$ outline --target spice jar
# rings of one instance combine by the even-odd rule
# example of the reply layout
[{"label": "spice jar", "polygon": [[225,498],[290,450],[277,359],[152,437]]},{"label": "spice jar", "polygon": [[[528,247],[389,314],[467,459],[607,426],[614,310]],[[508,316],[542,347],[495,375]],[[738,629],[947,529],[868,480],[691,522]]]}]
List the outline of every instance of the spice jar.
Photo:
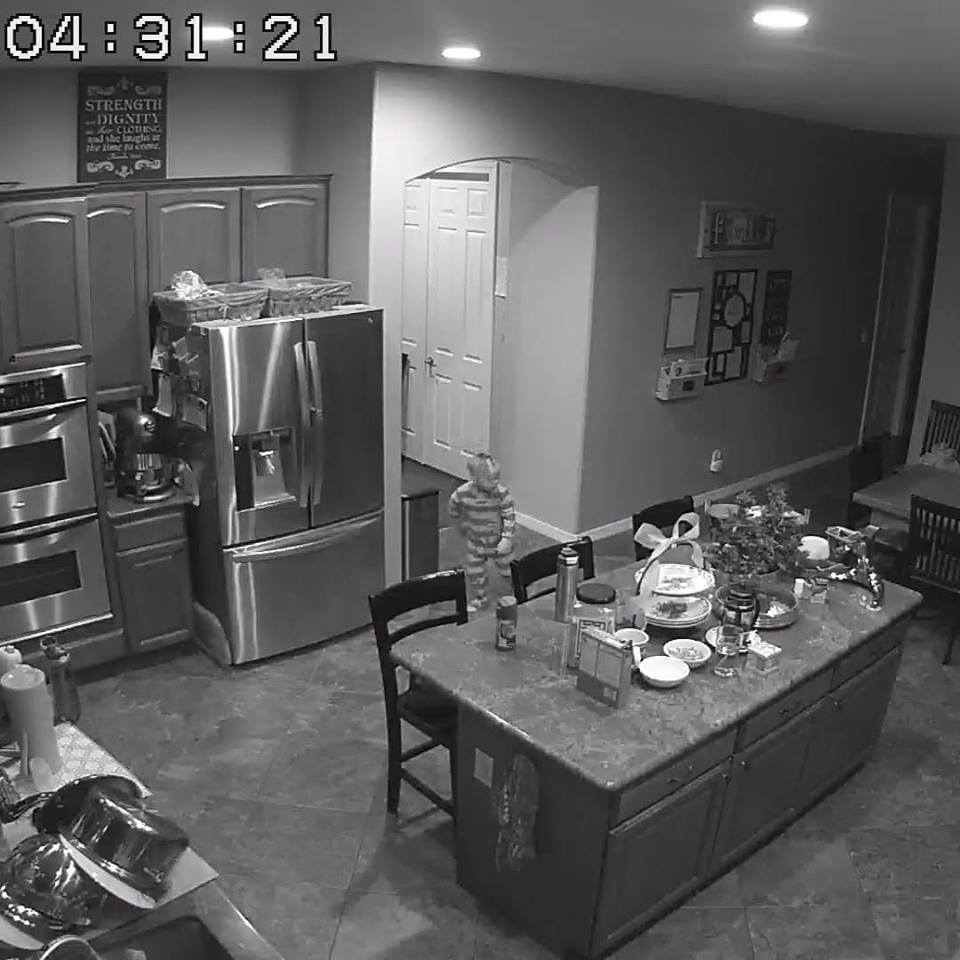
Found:
[{"label": "spice jar", "polygon": [[515,596],[505,596],[498,599],[497,609],[496,650],[512,650],[516,647],[518,612],[518,606]]},{"label": "spice jar", "polygon": [[582,632],[585,627],[595,627],[610,634],[616,631],[616,590],[606,583],[590,582],[578,586],[571,616],[572,624],[572,642],[568,643],[566,666],[572,669],[578,665],[582,638]]}]

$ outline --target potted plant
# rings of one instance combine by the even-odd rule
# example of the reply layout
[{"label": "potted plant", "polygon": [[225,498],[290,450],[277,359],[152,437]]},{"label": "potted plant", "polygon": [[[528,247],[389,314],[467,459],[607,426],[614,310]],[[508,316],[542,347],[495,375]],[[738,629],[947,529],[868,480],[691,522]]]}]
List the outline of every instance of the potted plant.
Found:
[{"label": "potted plant", "polygon": [[766,489],[764,502],[760,504],[749,490],[735,497],[734,509],[718,519],[712,543],[704,549],[718,581],[772,579],[793,574],[796,570],[801,537],[796,520],[797,512],[788,504],[786,487],[781,484],[771,484]]}]

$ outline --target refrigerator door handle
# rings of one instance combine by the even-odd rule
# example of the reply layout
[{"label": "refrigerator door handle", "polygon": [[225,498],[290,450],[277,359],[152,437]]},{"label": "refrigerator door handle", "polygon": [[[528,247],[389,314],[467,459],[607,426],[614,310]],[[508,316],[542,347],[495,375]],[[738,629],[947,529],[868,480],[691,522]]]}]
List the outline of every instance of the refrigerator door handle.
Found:
[{"label": "refrigerator door handle", "polygon": [[307,461],[309,445],[310,419],[310,408],[309,393],[306,364],[303,345],[299,342],[294,344],[294,354],[299,403],[300,424],[299,435],[299,465],[300,469],[299,480],[298,500],[300,507],[306,509],[309,505],[309,473]]},{"label": "refrigerator door handle", "polygon": [[380,521],[380,515],[379,514],[357,521],[351,521],[305,539],[300,539],[296,542],[273,548],[251,547],[235,549],[232,553],[232,559],[235,564],[270,560],[310,553],[333,545]]},{"label": "refrigerator door handle", "polygon": [[323,485],[325,433],[323,398],[323,384],[316,342],[308,339],[306,346],[308,368],[313,401],[312,414],[313,442],[312,446],[313,462],[313,487],[312,498],[314,503],[319,503]]}]

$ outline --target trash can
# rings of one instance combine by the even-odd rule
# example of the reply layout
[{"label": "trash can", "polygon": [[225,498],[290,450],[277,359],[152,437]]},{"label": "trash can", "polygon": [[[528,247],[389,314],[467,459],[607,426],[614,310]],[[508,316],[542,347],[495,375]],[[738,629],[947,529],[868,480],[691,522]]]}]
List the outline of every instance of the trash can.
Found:
[{"label": "trash can", "polygon": [[429,488],[401,496],[402,539],[402,578],[407,579],[435,572],[439,569],[439,490]]}]

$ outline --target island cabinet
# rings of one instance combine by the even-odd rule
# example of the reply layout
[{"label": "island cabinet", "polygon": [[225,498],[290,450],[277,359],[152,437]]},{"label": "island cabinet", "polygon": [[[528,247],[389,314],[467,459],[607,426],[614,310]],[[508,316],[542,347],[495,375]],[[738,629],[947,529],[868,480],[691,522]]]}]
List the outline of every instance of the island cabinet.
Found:
[{"label": "island cabinet", "polygon": [[3,203],[0,207],[0,368],[9,371],[76,361],[91,355],[92,332],[86,222],[86,202],[83,196]]},{"label": "island cabinet", "polygon": [[172,503],[135,504],[128,501],[112,500],[107,507],[113,529],[122,615],[129,653],[133,654],[186,641],[193,637],[193,609],[189,561],[183,503],[179,498]]}]

